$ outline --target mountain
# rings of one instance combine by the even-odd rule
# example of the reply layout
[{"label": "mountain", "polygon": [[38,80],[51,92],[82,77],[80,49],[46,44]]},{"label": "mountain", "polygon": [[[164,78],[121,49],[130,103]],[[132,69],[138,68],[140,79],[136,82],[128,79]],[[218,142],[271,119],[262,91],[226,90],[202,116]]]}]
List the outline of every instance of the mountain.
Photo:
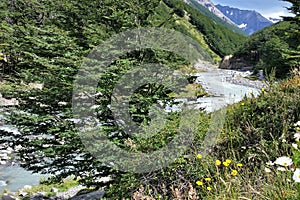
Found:
[{"label": "mountain", "polygon": [[[207,9],[198,3],[197,6],[199,6],[198,9],[188,4],[181,0],[163,0],[162,5],[166,5],[168,10],[172,9],[170,12],[177,15],[181,19],[182,23],[179,22],[174,25],[173,26],[175,30],[183,31],[185,33],[190,33],[187,35],[200,34],[199,37],[193,37],[200,39],[206,43],[210,49],[219,56],[222,57],[225,55],[228,55],[228,52],[233,52],[245,41],[245,37],[242,31],[237,27],[233,25],[227,23],[212,13]],[[206,11],[207,15],[199,11],[199,8]],[[191,29],[187,28],[188,26],[193,28]],[[167,14],[165,18],[168,18]]]},{"label": "mountain", "polygon": [[205,7],[211,12],[226,22],[230,24],[235,24],[235,23],[222,13],[210,0],[185,0],[185,2],[189,4],[193,4],[197,3],[200,4]]},{"label": "mountain", "polygon": [[194,8],[199,12],[204,15],[208,17],[216,23],[221,25],[234,32],[237,33],[244,35],[247,35],[246,32],[245,32],[241,29],[233,22],[214,6],[215,5],[208,0],[184,0],[184,2],[185,2]]},{"label": "mountain", "polygon": [[300,65],[300,54],[299,50],[300,38],[299,27],[296,23],[292,23],[287,21],[282,21],[277,23],[258,31],[247,38],[246,42],[232,55],[225,57],[221,63],[219,68],[236,69],[240,69],[244,70],[253,69],[257,71],[261,69],[265,71],[268,74],[275,72],[276,77],[281,78],[288,76],[289,72],[293,69]]},{"label": "mountain", "polygon": [[269,26],[273,24],[273,22],[268,19],[264,17],[259,13],[253,10],[241,10],[237,8],[233,8],[228,6],[223,6],[218,4],[216,6],[222,13],[236,24],[237,24],[239,28],[243,29],[246,33],[250,35],[256,32],[257,31]]}]

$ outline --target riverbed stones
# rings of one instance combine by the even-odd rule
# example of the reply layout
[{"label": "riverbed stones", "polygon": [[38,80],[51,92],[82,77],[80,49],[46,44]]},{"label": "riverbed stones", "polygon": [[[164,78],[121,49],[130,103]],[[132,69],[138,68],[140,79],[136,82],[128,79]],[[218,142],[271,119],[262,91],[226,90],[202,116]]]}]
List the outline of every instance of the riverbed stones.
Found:
[{"label": "riverbed stones", "polygon": [[18,100],[14,98],[10,99],[7,99],[3,97],[1,93],[0,94],[0,107],[6,107],[17,106],[19,104]]},{"label": "riverbed stones", "polygon": [[35,194],[28,199],[33,200],[39,200],[50,199],[46,197],[46,193],[44,192],[40,192]]},{"label": "riverbed stones", "polygon": [[82,185],[78,185],[78,186],[73,187],[69,189],[65,192],[58,192],[56,195],[56,197],[63,199],[69,199],[75,196],[80,190],[85,189],[86,189],[86,187]]},{"label": "riverbed stones", "polygon": [[7,146],[2,144],[0,146],[0,165],[7,165],[12,159],[11,154],[13,153],[13,149],[9,147],[5,147]]},{"label": "riverbed stones", "polygon": [[91,192],[89,193],[83,194],[76,196],[73,197],[69,200],[84,200],[82,199],[86,200],[88,199],[89,200],[97,200],[103,197],[105,192],[103,191],[105,190],[100,190],[98,191]]},{"label": "riverbed stones", "polygon": [[0,200],[19,200],[19,199],[9,194],[4,194],[1,198],[0,196]]}]

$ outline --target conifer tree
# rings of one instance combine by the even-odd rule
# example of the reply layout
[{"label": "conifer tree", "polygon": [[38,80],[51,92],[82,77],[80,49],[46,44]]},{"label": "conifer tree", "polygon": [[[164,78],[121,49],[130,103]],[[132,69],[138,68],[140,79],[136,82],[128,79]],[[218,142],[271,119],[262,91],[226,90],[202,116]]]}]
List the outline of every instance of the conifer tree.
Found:
[{"label": "conifer tree", "polygon": [[296,22],[300,27],[300,1],[298,0],[283,0],[283,1],[291,3],[292,5],[291,7],[287,8],[290,12],[291,13],[295,15],[294,17],[284,17],[285,20],[290,21]]}]

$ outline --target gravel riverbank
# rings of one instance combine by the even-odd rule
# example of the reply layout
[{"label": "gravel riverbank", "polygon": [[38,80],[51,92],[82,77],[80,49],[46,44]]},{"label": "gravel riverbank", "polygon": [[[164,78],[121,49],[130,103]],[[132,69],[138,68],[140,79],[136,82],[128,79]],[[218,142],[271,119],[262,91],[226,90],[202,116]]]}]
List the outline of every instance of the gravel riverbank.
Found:
[{"label": "gravel riverbank", "polygon": [[197,63],[193,66],[197,69],[196,70],[219,74],[219,75],[223,80],[221,81],[239,85],[241,85],[254,88],[260,89],[263,87],[267,87],[267,84],[262,80],[250,80],[249,77],[254,73],[251,71],[243,71],[233,70],[221,69],[217,67],[219,66],[206,62],[202,61]]}]

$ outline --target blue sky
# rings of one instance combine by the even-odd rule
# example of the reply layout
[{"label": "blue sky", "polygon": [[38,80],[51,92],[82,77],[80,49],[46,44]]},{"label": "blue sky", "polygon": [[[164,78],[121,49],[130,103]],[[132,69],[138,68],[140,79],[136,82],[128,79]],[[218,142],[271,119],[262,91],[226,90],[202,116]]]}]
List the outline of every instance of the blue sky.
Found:
[{"label": "blue sky", "polygon": [[242,9],[251,10],[255,10],[262,14],[263,16],[268,17],[276,17],[289,15],[289,14],[288,10],[284,7],[288,7],[292,4],[278,0],[211,0],[216,6],[216,4],[227,5],[231,7],[234,7]]}]

